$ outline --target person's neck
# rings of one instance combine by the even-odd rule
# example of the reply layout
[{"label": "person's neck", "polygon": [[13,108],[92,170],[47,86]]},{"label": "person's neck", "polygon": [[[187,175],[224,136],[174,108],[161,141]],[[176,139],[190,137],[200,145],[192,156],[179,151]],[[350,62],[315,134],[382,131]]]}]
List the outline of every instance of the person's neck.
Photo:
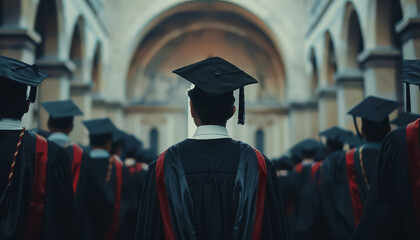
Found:
[{"label": "person's neck", "polygon": [[201,124],[196,124],[197,127],[203,126],[214,125],[212,126],[217,126],[226,127],[226,124],[203,124],[199,123]]}]

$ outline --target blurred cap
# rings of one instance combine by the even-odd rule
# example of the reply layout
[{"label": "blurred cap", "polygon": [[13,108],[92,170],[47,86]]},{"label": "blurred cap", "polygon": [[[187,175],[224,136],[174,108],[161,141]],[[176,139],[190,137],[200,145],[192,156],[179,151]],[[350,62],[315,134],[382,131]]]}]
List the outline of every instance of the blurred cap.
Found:
[{"label": "blurred cap", "polygon": [[94,136],[94,135],[113,134],[115,133],[117,129],[110,119],[108,118],[99,118],[101,119],[96,119],[83,121],[84,126],[86,127],[89,132],[89,135]]},{"label": "blurred cap", "polygon": [[83,113],[75,104],[72,100],[65,100],[63,101],[56,101],[42,102],[41,104],[43,108],[47,111],[50,116],[51,117],[55,119],[72,117],[77,116],[83,115]]},{"label": "blurred cap", "polygon": [[402,105],[401,103],[394,101],[373,96],[369,96],[362,101],[350,110],[348,114],[352,115],[355,117],[360,117],[367,120],[375,122],[380,122],[386,119],[390,113],[391,113]]}]

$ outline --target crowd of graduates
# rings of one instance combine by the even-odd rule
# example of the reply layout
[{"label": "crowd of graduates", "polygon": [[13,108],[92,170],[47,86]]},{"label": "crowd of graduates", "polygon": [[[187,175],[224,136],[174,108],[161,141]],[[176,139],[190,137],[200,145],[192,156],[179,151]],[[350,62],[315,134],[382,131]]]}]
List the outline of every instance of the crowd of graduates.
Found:
[{"label": "crowd of graduates", "polygon": [[[133,135],[118,129],[109,118],[82,121],[89,133],[89,146],[83,146],[69,139],[75,116],[84,115],[71,100],[42,102],[42,107],[49,113],[48,132],[37,129],[28,131],[19,121],[36,97],[36,88],[48,75],[34,65],[29,65],[16,60],[0,56],[0,142],[3,146],[0,150],[0,239],[87,239],[91,240],[138,239],[325,239],[420,239],[420,115],[410,112],[410,100],[406,102],[407,112],[400,112],[398,117],[390,122],[389,115],[401,108],[402,103],[373,96],[367,97],[348,112],[354,119],[356,134],[336,126],[319,133],[319,140],[308,138],[296,144],[282,157],[270,160],[248,145],[231,139],[225,127],[227,121],[235,112],[233,90],[240,88],[239,123],[244,124],[244,105],[243,86],[258,82],[221,58],[211,58],[174,71],[197,86],[188,92],[191,101],[191,114],[198,127],[194,137],[174,145],[158,157],[153,151],[144,148],[142,142]],[[404,81],[408,84],[420,85],[420,61],[404,61]],[[212,78],[225,77],[224,81],[215,84],[202,74],[210,72]],[[203,109],[210,106],[220,115],[207,114]],[[361,118],[361,131],[356,119]]]},{"label": "crowd of graduates", "polygon": [[[400,112],[398,116],[390,122],[389,115],[401,107],[401,103],[373,96],[369,96],[351,109],[348,113],[353,116],[356,133],[335,126],[319,133],[319,140],[308,138],[296,144],[283,156],[272,160],[276,169],[283,200],[289,238],[297,240],[307,239],[420,239],[419,189],[420,177],[420,154],[419,129],[420,115],[410,112],[410,100],[407,99],[406,112]],[[403,81],[407,84],[420,85],[418,61],[405,61]],[[357,123],[357,117],[361,118],[362,125],[360,133]]]}]

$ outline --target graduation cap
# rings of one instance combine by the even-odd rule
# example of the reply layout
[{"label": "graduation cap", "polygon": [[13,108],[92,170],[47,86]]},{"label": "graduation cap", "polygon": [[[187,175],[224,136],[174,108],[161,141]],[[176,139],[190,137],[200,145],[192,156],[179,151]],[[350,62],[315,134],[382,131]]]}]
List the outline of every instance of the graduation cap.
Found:
[{"label": "graduation cap", "polygon": [[356,147],[360,146],[365,143],[364,142],[361,138],[356,135],[355,135],[351,132],[349,132],[349,134],[341,136],[341,140],[344,144],[345,143],[349,144],[350,147]]},{"label": "graduation cap", "polygon": [[172,72],[182,77],[194,85],[211,99],[216,99],[220,96],[231,93],[233,97],[233,90],[239,89],[239,107],[238,124],[244,124],[245,118],[244,95],[244,86],[257,83],[259,82],[237,67],[223,59],[219,57],[214,57],[180,68]]},{"label": "graduation cap", "polygon": [[82,122],[87,129],[88,129],[89,133],[90,136],[101,135],[109,134],[113,134],[115,133],[117,129],[110,119],[108,118],[102,118],[98,119],[88,120]]},{"label": "graduation cap", "polygon": [[36,64],[30,65],[25,63],[14,59],[3,56],[0,56],[0,76],[6,79],[31,87],[29,98],[30,102],[35,102],[36,98],[36,89],[39,84],[50,75],[48,73],[38,68]]},{"label": "graduation cap", "polygon": [[323,136],[327,138],[328,139],[339,142],[342,142],[342,136],[347,135],[349,135],[350,131],[346,130],[343,129],[337,126],[333,126],[335,127],[332,127],[319,133],[319,136]]},{"label": "graduation cap", "polygon": [[68,118],[83,115],[83,113],[75,104],[72,100],[64,100],[62,101],[56,101],[42,102],[41,104],[43,108],[47,111],[51,118],[55,119]]},{"label": "graduation cap", "polygon": [[411,112],[411,105],[410,88],[409,84],[418,85],[419,87],[419,91],[420,89],[420,60],[403,60],[402,81],[407,84],[406,85],[406,104],[407,112]]},{"label": "graduation cap", "polygon": [[390,100],[381,98],[373,96],[369,96],[363,100],[349,111],[348,114],[352,115],[357,133],[360,138],[361,135],[357,126],[356,117],[360,117],[367,120],[374,122],[381,122],[389,117],[387,116],[403,104],[392,100]]},{"label": "graduation cap", "polygon": [[391,123],[399,127],[404,126],[420,118],[420,116],[419,114],[409,113],[400,113],[398,116],[398,117],[391,121]]}]

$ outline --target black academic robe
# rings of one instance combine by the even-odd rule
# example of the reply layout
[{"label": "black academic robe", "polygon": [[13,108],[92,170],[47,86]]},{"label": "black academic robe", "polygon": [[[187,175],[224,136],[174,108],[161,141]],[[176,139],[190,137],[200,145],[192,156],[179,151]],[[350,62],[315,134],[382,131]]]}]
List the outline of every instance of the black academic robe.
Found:
[{"label": "black academic robe", "polygon": [[86,163],[85,168],[82,168],[84,178],[80,179],[77,197],[77,200],[79,204],[82,219],[83,229],[87,239],[92,240],[104,240],[113,221],[114,204],[116,197],[115,192],[117,184],[115,164],[112,163],[111,175],[108,181],[106,181],[109,168],[110,160],[109,158],[93,158],[88,154],[86,154],[81,162]]},{"label": "black academic robe", "polygon": [[0,131],[0,143],[2,147],[0,149],[0,189],[1,193],[0,204],[0,239],[5,240],[12,239],[80,239],[80,231],[78,218],[74,198],[72,186],[72,181],[70,169],[70,162],[62,148],[52,142],[48,142],[47,154],[48,156],[46,172],[45,197],[41,227],[41,237],[33,236],[25,236],[29,207],[31,201],[34,179],[36,156],[36,136],[26,131],[23,138],[21,149],[17,157],[13,180],[10,186],[8,186],[8,177],[12,160],[21,131]]},{"label": "black academic robe", "polygon": [[[371,180],[374,168],[379,152],[379,145],[366,144],[352,150],[335,152],[328,156],[322,165],[320,170],[321,186],[321,200],[323,212],[329,233],[332,239],[349,239],[353,233],[360,219],[360,217],[367,199],[369,189],[367,187]],[[350,151],[354,151],[353,159],[349,157]],[[361,155],[362,161],[359,160]],[[361,152],[359,150],[363,147]],[[363,164],[363,169],[361,163]]]},{"label": "black academic robe", "polygon": [[[165,232],[171,225],[176,239],[201,239],[252,239],[256,213],[261,213],[262,221],[262,239],[286,239],[285,221],[283,215],[281,197],[275,171],[270,161],[261,156],[258,160],[255,151],[246,144],[227,138],[223,139],[203,140],[188,139],[168,149],[165,153],[165,158],[161,157],[150,165],[149,172],[144,188],[139,212],[136,239],[165,239]],[[258,172],[263,163],[266,167],[266,178]],[[257,187],[260,181],[266,181],[266,188]],[[266,190],[265,194],[257,196],[255,190]],[[164,191],[168,198],[159,199],[158,195],[162,196]],[[161,174],[160,168],[164,169],[164,175],[156,175],[157,171]],[[166,208],[159,202],[167,200]]]},{"label": "black academic robe", "polygon": [[134,239],[135,237],[137,222],[137,218],[143,186],[146,180],[147,174],[147,170],[141,168],[142,163],[138,163],[133,166],[123,166],[123,185],[122,192],[121,215],[121,222],[120,227],[118,233],[118,239],[124,240],[125,239]]},{"label": "black academic robe", "polygon": [[[418,197],[420,193],[418,185],[419,178],[420,146],[419,141],[407,140],[407,127],[405,126],[395,130],[387,135],[383,143],[375,170],[372,179],[370,192],[361,221],[352,239],[367,239],[371,240],[380,239],[396,239],[409,240],[420,239],[420,215],[415,205],[419,206],[420,202]],[[420,138],[420,132],[418,126],[420,119],[415,122],[410,136]],[[417,150],[417,157],[411,158],[411,163],[409,155],[413,156],[414,150]],[[417,196],[416,200],[413,199]]]},{"label": "black academic robe", "polygon": [[290,173],[291,177],[292,187],[291,195],[289,204],[290,212],[290,233],[291,239],[326,239],[325,232],[325,227],[322,212],[320,200],[320,183],[319,172],[322,161],[305,164],[299,163]]}]

